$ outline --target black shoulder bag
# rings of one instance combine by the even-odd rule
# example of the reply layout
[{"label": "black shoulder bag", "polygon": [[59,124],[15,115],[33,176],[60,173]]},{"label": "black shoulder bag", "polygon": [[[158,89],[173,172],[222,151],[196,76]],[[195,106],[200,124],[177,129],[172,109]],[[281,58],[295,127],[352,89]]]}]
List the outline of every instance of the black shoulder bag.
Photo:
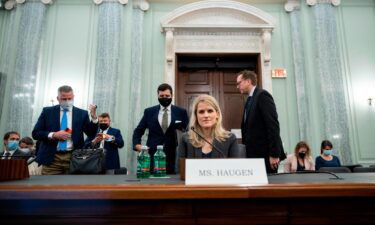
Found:
[{"label": "black shoulder bag", "polygon": [[69,170],[70,174],[101,174],[105,173],[105,158],[104,149],[100,148],[94,148],[92,149],[77,149],[72,152],[72,154],[70,162],[70,168]]}]

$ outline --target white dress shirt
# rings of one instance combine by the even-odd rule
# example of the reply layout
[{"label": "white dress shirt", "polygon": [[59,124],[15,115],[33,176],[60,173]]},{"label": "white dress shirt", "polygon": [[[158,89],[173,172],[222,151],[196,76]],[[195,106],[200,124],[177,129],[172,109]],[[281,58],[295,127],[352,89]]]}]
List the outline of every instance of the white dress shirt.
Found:
[{"label": "white dress shirt", "polygon": [[[71,130],[72,130],[72,113],[73,107],[70,107],[67,112],[67,122],[68,120],[67,128]],[[73,142],[71,138],[68,138],[67,141],[67,151],[69,151],[73,150]],[[64,111],[62,107],[60,107],[60,125],[63,115]],[[98,119],[93,120],[91,117],[90,112],[89,115],[90,119],[93,123],[97,123],[98,121]],[[50,132],[48,136],[49,139],[53,139],[53,136],[54,132]]]},{"label": "white dress shirt", "polygon": [[[161,104],[160,107],[160,111],[159,109],[158,120],[161,127],[162,125],[162,120],[164,112],[165,106],[164,108]],[[168,128],[171,122],[171,103],[167,108],[166,106],[168,117]]]},{"label": "white dress shirt", "polygon": [[[16,151],[10,151],[5,150],[3,154],[3,155],[2,159],[6,159],[11,158],[15,152]],[[7,157],[9,158],[6,158],[6,153],[10,152],[9,153],[11,154],[8,156]]]}]

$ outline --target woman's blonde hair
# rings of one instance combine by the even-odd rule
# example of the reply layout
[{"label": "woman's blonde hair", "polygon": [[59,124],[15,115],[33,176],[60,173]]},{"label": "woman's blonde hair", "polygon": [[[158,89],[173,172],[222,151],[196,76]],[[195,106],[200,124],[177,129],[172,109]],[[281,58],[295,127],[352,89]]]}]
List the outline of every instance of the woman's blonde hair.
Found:
[{"label": "woman's blonde hair", "polygon": [[[197,118],[197,108],[199,103],[205,103],[214,108],[214,109],[218,114],[218,118],[216,123],[211,131],[211,137],[219,141],[223,141],[227,138],[229,137],[230,133],[222,127],[222,114],[219,105],[217,101],[214,97],[207,95],[199,95],[199,96],[195,98],[192,107],[191,115],[190,120],[189,127],[194,127],[196,131],[200,133],[201,134],[203,133],[202,129],[199,124]],[[205,141],[200,138],[196,133],[190,130],[189,129],[188,135],[189,133],[189,139],[192,145],[197,148],[202,147],[205,143]]]}]

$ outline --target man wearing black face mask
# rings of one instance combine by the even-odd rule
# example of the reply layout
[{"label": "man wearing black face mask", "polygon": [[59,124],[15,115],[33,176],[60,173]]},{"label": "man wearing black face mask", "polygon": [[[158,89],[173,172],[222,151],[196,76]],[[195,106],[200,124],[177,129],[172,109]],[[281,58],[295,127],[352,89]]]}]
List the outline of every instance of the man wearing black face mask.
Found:
[{"label": "man wearing black face mask", "polygon": [[114,169],[120,169],[120,161],[119,156],[118,149],[124,147],[124,142],[120,130],[110,127],[111,122],[110,117],[108,113],[103,113],[98,116],[99,124],[99,131],[97,135],[93,137],[88,137],[85,142],[86,147],[102,148],[105,149],[106,167],[107,170]]},{"label": "man wearing black face mask", "polygon": [[[167,167],[167,173],[171,174],[175,172],[175,162],[177,142],[177,138],[176,129],[182,130],[186,128],[188,124],[188,118],[187,111],[184,109],[171,104],[173,95],[172,87],[168,84],[164,83],[164,84],[159,85],[157,92],[160,105],[158,105],[145,109],[144,114],[140,122],[133,132],[133,145],[135,151],[141,151],[141,139],[146,129],[148,129],[148,134],[147,145],[150,149],[149,153],[153,156],[156,151],[157,145],[164,145],[164,151],[166,155]],[[151,165],[153,165],[153,157],[151,157]]]}]

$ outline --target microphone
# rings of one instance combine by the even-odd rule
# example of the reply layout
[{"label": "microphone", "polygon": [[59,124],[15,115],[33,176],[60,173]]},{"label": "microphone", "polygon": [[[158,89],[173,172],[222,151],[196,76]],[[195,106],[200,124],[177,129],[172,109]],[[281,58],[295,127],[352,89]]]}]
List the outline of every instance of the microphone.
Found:
[{"label": "microphone", "polygon": [[212,148],[218,152],[219,154],[220,152],[221,158],[227,158],[224,153],[211,143],[205,139],[202,135],[195,130],[195,127],[191,126],[190,129],[195,133],[202,139],[207,143],[212,146]]},{"label": "microphone", "polygon": [[282,175],[293,174],[310,174],[308,173],[313,174],[329,174],[333,176],[334,176],[334,178],[330,178],[330,179],[337,180],[343,180],[344,178],[339,177],[339,176],[332,172],[324,171],[311,171],[307,170],[305,171],[288,172],[282,173],[277,173],[267,174],[270,176]]}]

